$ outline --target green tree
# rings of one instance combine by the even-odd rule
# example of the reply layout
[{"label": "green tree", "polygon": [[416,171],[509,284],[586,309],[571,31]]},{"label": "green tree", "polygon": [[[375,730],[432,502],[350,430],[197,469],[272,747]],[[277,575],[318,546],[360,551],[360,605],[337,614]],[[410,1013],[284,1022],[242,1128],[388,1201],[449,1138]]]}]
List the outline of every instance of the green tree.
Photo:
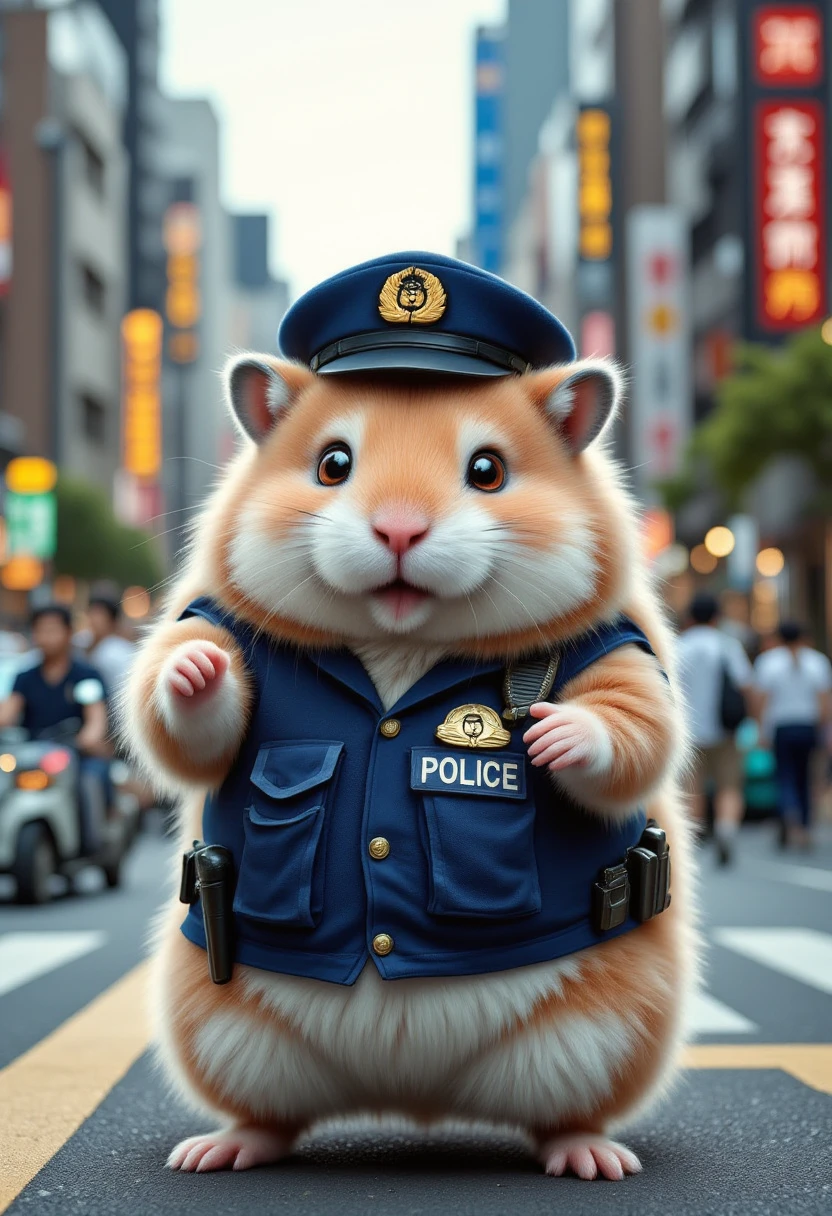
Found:
[{"label": "green tree", "polygon": [[739,507],[743,494],[773,458],[787,454],[801,456],[816,475],[820,487],[832,486],[832,347],[823,341],[818,330],[803,330],[777,349],[749,343],[737,346],[734,373],[719,385],[715,411],[696,429],[688,451],[688,467],[681,476],[663,487],[667,504],[676,508],[692,492],[695,482],[691,472],[704,463],[710,471],[714,485],[723,493],[727,507]]},{"label": "green tree", "polygon": [[121,524],[115,516],[107,496],[102,490],[82,480],[61,476],[57,485],[57,550],[54,564],[56,573],[69,575],[87,581],[108,579],[125,586],[135,584],[151,588],[163,577],[163,565],[156,545],[151,537],[141,530]]}]

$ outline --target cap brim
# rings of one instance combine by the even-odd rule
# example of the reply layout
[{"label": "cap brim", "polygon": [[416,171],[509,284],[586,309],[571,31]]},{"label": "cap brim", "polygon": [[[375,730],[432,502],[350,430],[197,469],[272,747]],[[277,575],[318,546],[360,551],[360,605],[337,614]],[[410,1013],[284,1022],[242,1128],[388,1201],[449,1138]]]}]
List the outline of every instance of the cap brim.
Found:
[{"label": "cap brim", "polygon": [[318,375],[325,375],[371,371],[392,371],[401,370],[430,372],[471,377],[495,377],[517,374],[508,369],[478,358],[437,348],[397,346],[351,353],[330,361],[318,370]]}]

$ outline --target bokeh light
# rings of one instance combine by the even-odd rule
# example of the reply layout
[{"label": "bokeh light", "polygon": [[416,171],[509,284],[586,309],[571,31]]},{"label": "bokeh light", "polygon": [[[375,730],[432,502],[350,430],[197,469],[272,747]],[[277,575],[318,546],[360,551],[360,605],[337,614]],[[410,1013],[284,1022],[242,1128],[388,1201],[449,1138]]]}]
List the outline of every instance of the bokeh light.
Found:
[{"label": "bokeh light", "polygon": [[690,554],[690,563],[692,567],[697,573],[704,574],[710,574],[716,569],[717,563],[717,558],[706,548],[704,544],[699,544],[693,548]]},{"label": "bokeh light", "polygon": [[141,619],[149,613],[151,604],[149,592],[145,588],[138,586],[131,586],[125,590],[122,599],[122,608],[125,616],[133,620]]},{"label": "bokeh light", "polygon": [[730,529],[724,526],[718,526],[710,529],[706,534],[704,544],[707,551],[716,558],[726,557],[734,550],[735,540],[734,535]]},{"label": "bokeh light", "polygon": [[783,570],[785,563],[785,559],[781,550],[775,547],[770,547],[760,551],[757,556],[756,561],[756,566],[759,573],[766,577],[775,577]]}]

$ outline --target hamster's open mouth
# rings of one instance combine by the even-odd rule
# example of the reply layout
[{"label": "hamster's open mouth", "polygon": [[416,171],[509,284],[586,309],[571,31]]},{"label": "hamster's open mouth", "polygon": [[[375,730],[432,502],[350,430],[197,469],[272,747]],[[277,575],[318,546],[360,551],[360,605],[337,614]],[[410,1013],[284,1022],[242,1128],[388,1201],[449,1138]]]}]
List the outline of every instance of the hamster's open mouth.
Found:
[{"label": "hamster's open mouth", "polygon": [[432,598],[431,594],[416,587],[401,579],[397,579],[392,582],[375,590],[371,593],[373,597],[383,603],[395,620],[400,620],[406,617],[427,600]]}]

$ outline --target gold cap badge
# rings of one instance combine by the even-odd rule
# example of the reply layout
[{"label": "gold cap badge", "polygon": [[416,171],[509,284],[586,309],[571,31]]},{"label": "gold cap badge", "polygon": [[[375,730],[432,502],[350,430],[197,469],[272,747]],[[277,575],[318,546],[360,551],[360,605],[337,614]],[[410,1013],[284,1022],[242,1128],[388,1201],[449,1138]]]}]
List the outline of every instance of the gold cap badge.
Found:
[{"label": "gold cap badge", "polygon": [[429,272],[412,266],[388,277],[379,296],[378,309],[382,318],[391,323],[409,323],[430,324],[439,320],[445,312],[447,301],[446,293],[440,280]]},{"label": "gold cap badge", "polygon": [[451,710],[442,724],[435,729],[436,737],[446,743],[474,748],[495,749],[507,745],[511,740],[510,732],[504,729],[496,712],[489,708],[480,704],[466,704]]}]

